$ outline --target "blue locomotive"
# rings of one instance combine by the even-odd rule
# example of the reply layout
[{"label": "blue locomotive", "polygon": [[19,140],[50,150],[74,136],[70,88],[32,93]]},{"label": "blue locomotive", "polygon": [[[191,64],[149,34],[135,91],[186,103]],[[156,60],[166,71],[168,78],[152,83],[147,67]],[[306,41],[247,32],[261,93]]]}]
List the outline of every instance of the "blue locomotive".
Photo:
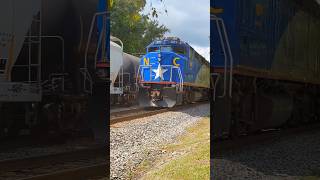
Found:
[{"label": "blue locomotive", "polygon": [[304,122],[317,121],[320,116],[319,86],[320,68],[319,60],[320,54],[320,18],[319,14],[320,6],[317,1],[271,0],[211,0],[211,64],[212,92],[212,110],[214,136],[237,135],[246,134],[263,129],[279,127],[286,125],[296,125]]},{"label": "blue locomotive", "polygon": [[208,61],[197,53],[190,45],[182,41],[178,38],[171,37],[167,37],[162,39],[156,40],[147,46],[147,52],[141,59],[137,77],[139,90],[139,105],[143,107],[172,107],[184,103],[197,101],[207,97],[209,86],[209,74],[210,70]]}]

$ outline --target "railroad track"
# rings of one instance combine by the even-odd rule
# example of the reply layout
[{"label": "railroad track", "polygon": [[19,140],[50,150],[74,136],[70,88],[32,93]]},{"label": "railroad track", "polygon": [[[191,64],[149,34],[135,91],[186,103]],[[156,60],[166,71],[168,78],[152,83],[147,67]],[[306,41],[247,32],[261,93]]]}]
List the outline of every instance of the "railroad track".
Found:
[{"label": "railroad track", "polygon": [[315,123],[317,124],[311,124],[300,127],[291,128],[285,129],[281,129],[271,130],[250,135],[238,137],[234,139],[218,140],[214,140],[213,153],[214,156],[218,156],[228,151],[237,151],[241,150],[245,148],[250,148],[259,145],[271,143],[278,141],[283,138],[287,138],[291,137],[305,133],[310,133],[318,131],[320,128],[320,123]]},{"label": "railroad track", "polygon": [[107,171],[107,163],[101,163],[101,164],[71,169],[67,170],[63,170],[56,172],[45,174],[34,176],[27,178],[19,179],[22,180],[54,180],[65,179],[69,180],[73,179],[78,180],[99,179],[107,179],[108,176]]},{"label": "railroad track", "polygon": [[115,118],[130,114],[134,113],[138,111],[146,111],[147,109],[136,107],[134,108],[133,108],[122,110],[111,112],[110,115],[111,118]]},{"label": "railroad track", "polygon": [[106,177],[107,169],[107,158],[106,149],[101,147],[96,147],[96,148],[80,150],[56,154],[51,154],[49,155],[32,157],[20,159],[12,159],[8,160],[0,161],[0,179],[43,179],[88,179],[92,177]]},{"label": "railroad track", "polygon": [[203,101],[205,102],[200,102],[189,104],[178,106],[171,108],[139,108],[122,111],[116,112],[110,114],[110,125],[113,125],[122,122],[134,120],[140,118],[151,116],[158,114],[165,113],[165,112],[181,110],[181,109],[188,108],[208,103],[207,101]]},{"label": "railroad track", "polygon": [[[12,159],[0,161],[0,179],[21,179],[25,180],[58,179],[102,179],[108,177],[107,169],[108,165],[107,157],[105,148],[96,147],[94,148],[62,153],[42,156],[31,157],[20,159]],[[196,106],[208,102],[201,102],[173,108],[170,109],[166,108],[158,109],[160,108],[152,109],[131,109],[126,111],[116,112],[111,114],[112,118],[111,121],[115,123],[136,119],[140,117],[144,117],[170,111],[175,111],[188,107]]]}]

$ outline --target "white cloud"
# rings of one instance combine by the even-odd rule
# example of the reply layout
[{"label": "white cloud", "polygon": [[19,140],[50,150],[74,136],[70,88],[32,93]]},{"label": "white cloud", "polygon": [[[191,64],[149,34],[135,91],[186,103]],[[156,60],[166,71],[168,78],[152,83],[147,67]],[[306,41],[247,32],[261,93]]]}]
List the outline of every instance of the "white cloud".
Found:
[{"label": "white cloud", "polygon": [[[147,5],[144,12],[150,12],[150,4],[152,3],[153,7],[155,7],[160,11],[158,19],[159,23],[164,25],[170,29],[170,33],[167,33],[166,36],[173,36],[178,37],[182,40],[193,46],[198,52],[208,60],[210,59],[209,50],[210,45],[209,41],[210,31],[210,11],[209,13],[210,5],[210,0],[165,0],[164,3],[161,3],[157,0],[147,0]],[[167,14],[164,12],[165,8],[168,12]]]},{"label": "white cloud", "polygon": [[203,47],[195,45],[191,45],[193,44],[190,45],[201,55],[208,61],[210,62],[210,48],[208,47]]}]

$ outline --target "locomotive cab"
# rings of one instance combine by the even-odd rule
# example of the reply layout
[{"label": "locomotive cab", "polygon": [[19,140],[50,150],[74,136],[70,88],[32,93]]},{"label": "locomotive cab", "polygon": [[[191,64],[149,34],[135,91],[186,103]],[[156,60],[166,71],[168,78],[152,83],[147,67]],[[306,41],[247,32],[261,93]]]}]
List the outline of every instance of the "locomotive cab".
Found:
[{"label": "locomotive cab", "polygon": [[184,78],[183,76],[184,68],[186,64],[187,60],[186,53],[187,55],[187,46],[178,39],[166,39],[154,41],[147,48],[147,54],[143,56],[140,60],[140,64],[138,73],[139,89],[139,102],[140,106],[147,107],[172,107],[178,104],[182,104],[182,98]]},{"label": "locomotive cab", "polygon": [[139,91],[139,104],[143,107],[171,107],[185,103],[191,103],[196,101],[203,100],[208,97],[209,81],[209,63],[188,44],[182,41],[178,38],[172,38],[170,37],[152,42],[147,48],[147,53],[140,60],[140,64],[137,76]]}]

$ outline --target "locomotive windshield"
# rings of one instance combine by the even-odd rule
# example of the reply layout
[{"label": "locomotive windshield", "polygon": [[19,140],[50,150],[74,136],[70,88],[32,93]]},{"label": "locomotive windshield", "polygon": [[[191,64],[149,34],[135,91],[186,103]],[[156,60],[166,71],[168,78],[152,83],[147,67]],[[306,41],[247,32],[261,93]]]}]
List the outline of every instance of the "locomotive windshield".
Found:
[{"label": "locomotive windshield", "polygon": [[160,52],[158,51],[165,52],[174,52],[178,54],[185,55],[186,53],[186,51],[184,47],[176,46],[162,46],[158,47],[150,47],[148,50],[148,52]]},{"label": "locomotive windshield", "polygon": [[175,46],[174,48],[174,52],[178,53],[176,54],[186,55],[186,49],[183,47]]},{"label": "locomotive windshield", "polygon": [[150,47],[148,50],[148,52],[159,52],[159,47]]},{"label": "locomotive windshield", "polygon": [[172,47],[170,46],[161,46],[161,52],[173,52],[174,51]]}]

